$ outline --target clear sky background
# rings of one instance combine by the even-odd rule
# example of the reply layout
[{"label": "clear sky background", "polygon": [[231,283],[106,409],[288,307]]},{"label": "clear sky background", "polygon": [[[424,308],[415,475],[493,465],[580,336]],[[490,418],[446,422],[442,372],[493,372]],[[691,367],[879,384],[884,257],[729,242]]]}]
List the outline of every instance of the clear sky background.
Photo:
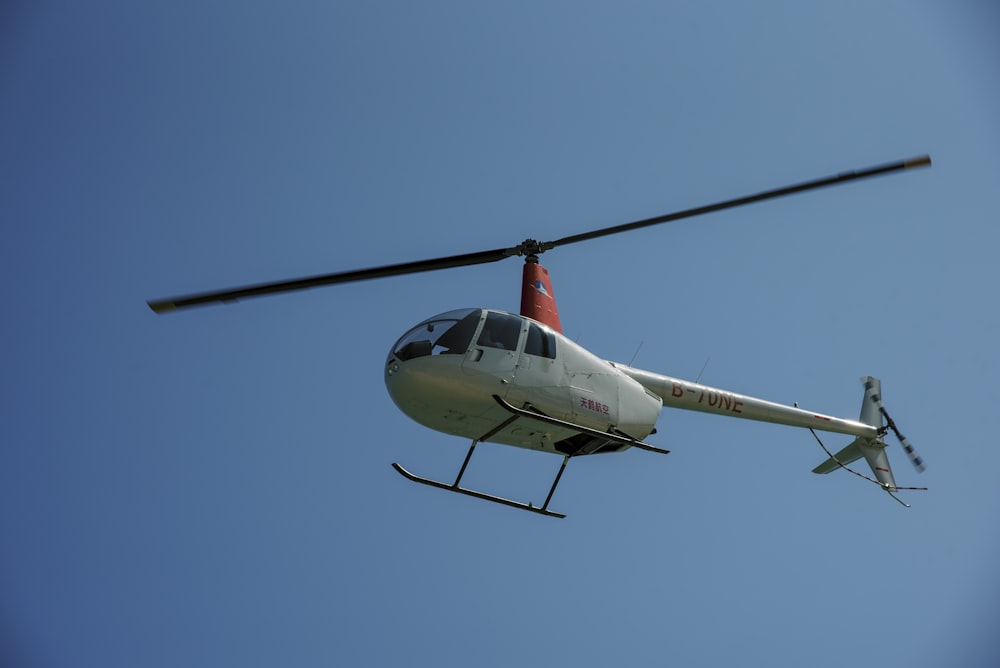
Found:
[{"label": "clear sky background", "polygon": [[[441,666],[1000,666],[1000,456],[996,436],[998,355],[997,262],[1000,173],[1000,9],[992,2],[187,2],[14,2],[0,6],[0,271],[5,305],[0,330],[0,649],[4,665],[34,667],[430,665]],[[551,505],[569,518],[553,520],[414,485],[391,470],[392,461],[439,480],[453,477],[469,443],[422,428],[397,411],[383,387],[382,366],[393,340],[426,316],[465,306],[518,309],[520,261],[323,289],[164,316],[151,314],[144,300],[207,289],[442,256],[559,237],[925,153],[934,167],[563,248],[547,254],[565,333],[600,356],[676,376],[704,383],[849,418],[858,416],[862,374],[882,377],[886,406],[929,464],[918,476],[896,444],[890,450],[898,482],[931,489],[904,494],[909,510],[854,475],[810,473],[825,456],[806,430],[665,410],[652,443],[673,450],[667,458],[636,451],[572,461]],[[550,455],[484,444],[465,479],[470,486],[520,499],[541,500],[560,460]]]}]

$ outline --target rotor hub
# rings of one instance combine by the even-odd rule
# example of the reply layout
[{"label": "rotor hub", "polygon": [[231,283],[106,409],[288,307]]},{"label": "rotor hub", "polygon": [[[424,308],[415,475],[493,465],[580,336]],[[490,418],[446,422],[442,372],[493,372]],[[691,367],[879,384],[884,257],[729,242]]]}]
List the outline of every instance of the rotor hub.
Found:
[{"label": "rotor hub", "polygon": [[529,238],[522,242],[517,248],[517,254],[527,256],[529,262],[533,261],[537,263],[537,255],[538,255],[554,247],[553,242],[540,242],[534,239]]}]

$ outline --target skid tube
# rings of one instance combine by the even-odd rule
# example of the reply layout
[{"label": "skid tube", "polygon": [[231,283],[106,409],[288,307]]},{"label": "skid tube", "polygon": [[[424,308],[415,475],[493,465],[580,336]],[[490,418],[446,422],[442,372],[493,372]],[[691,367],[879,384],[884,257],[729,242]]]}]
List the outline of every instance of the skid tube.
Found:
[{"label": "skid tube", "polygon": [[565,514],[548,510],[548,505],[566,466],[569,456],[565,456],[559,470],[542,507],[537,507],[530,503],[525,503],[473,490],[460,487],[459,482],[478,441],[472,443],[461,471],[454,484],[449,484],[421,477],[411,473],[397,463],[391,464],[395,470],[408,479],[414,482],[508,506],[551,517],[566,518]]}]

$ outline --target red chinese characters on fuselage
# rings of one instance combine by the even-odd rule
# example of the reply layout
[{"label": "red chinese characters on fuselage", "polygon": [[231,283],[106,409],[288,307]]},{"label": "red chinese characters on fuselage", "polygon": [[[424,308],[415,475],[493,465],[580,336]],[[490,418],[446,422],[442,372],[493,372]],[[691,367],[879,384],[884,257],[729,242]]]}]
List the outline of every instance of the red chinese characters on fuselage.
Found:
[{"label": "red chinese characters on fuselage", "polygon": [[610,411],[609,405],[584,397],[580,397],[580,407],[591,411],[605,415],[609,415]]}]

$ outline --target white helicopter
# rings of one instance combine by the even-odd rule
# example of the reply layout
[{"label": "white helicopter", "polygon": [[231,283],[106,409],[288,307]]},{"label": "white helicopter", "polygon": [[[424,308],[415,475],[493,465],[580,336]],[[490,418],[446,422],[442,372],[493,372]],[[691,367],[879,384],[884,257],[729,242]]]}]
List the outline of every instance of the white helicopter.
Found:
[{"label": "white helicopter", "polygon": [[[886,453],[885,434],[891,429],[919,471],[924,471],[923,461],[896,427],[882,404],[880,380],[870,376],[863,378],[864,394],[858,420],[834,417],[603,360],[563,335],[548,271],[538,263],[538,255],[556,247],[842,183],[932,164],[928,156],[920,156],[708,205],[545,242],[528,239],[515,247],[249,286],[152,301],[147,304],[156,313],[314,287],[498,261],[513,256],[524,256],[520,315],[484,307],[454,310],[426,319],[405,333],[390,349],[384,372],[388,392],[398,407],[416,422],[438,431],[472,440],[454,483],[446,483],[414,475],[395,462],[392,467],[411,481],[552,517],[566,517],[548,507],[570,457],[616,452],[634,447],[661,455],[670,452],[642,440],[655,433],[655,425],[664,406],[810,429],[829,457],[813,471],[826,474],[842,467],[873,482],[906,506],[894,493],[901,489],[927,489],[897,486]],[[563,461],[541,506],[520,502],[459,486],[477,445],[484,441],[561,454]],[[832,455],[815,432],[833,432],[856,437],[850,444]],[[875,479],[849,469],[848,465],[863,457]]]}]

